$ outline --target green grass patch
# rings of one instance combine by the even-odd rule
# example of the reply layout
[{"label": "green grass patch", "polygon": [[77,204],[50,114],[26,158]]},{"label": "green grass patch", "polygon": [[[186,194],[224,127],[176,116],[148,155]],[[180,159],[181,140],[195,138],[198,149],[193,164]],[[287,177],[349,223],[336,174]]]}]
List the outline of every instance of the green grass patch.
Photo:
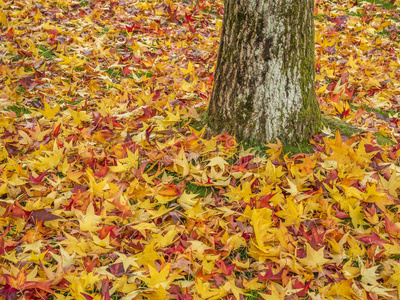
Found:
[{"label": "green grass patch", "polygon": [[[61,105],[64,104],[70,105],[74,105],[74,106],[79,104],[85,99],[81,98],[78,98],[72,101],[58,100],[57,103]],[[60,109],[65,110],[69,108],[66,106],[62,106],[62,108]]]},{"label": "green grass patch", "polygon": [[186,192],[189,193],[197,194],[201,197],[203,198],[210,194],[212,191],[211,187],[209,187],[197,185],[195,183],[187,182],[186,185]]},{"label": "green grass patch", "polygon": [[354,111],[356,111],[360,108],[365,110],[365,111],[369,113],[373,112],[377,114],[379,114],[388,118],[389,118],[397,113],[397,111],[393,110],[386,110],[376,109],[366,106],[368,105],[362,104],[364,105],[358,106],[360,107],[351,105],[351,109]]},{"label": "green grass patch", "polygon": [[390,32],[385,29],[381,30],[383,31],[377,31],[377,34],[380,36],[384,37],[388,37],[390,36]]},{"label": "green grass patch", "polygon": [[[354,126],[349,124],[342,120],[323,115],[322,118],[322,122],[323,126],[329,128],[334,134],[338,129],[340,134],[345,136],[350,137],[355,134],[363,131]],[[288,144],[282,143],[282,150],[281,157],[287,154],[290,156],[302,153],[313,153],[314,150],[311,144],[307,141],[300,142],[302,143]],[[255,150],[257,154],[261,155],[265,155],[265,151],[269,149],[269,148],[263,145],[256,145],[252,143],[243,142],[242,144],[245,150],[251,148]],[[374,133],[376,140],[379,145],[392,145],[396,143],[388,138],[378,133]],[[386,112],[382,111],[382,113],[387,115],[392,112]]]},{"label": "green grass patch", "polygon": [[244,298],[248,300],[254,300],[263,299],[263,298],[259,293],[259,292],[255,290],[251,290],[253,291],[250,291],[244,295]]},{"label": "green grass patch", "polygon": [[121,76],[120,69],[108,69],[106,72],[108,75],[114,78],[122,77]]},{"label": "green grass patch", "polygon": [[74,71],[78,72],[82,72],[86,70],[85,69],[83,66],[76,66],[78,67],[74,67]]},{"label": "green grass patch", "polygon": [[228,257],[231,261],[235,259],[238,254],[239,256],[239,257],[241,261],[245,261],[249,259],[250,258],[249,254],[249,250],[247,247],[241,246],[241,247],[231,252]]},{"label": "green grass patch", "polygon": [[303,142],[295,144],[283,144],[282,155],[289,153],[289,156],[302,153],[313,153],[314,151],[313,147],[311,145],[308,141],[303,141]]},{"label": "green grass patch", "polygon": [[122,299],[122,296],[118,294],[112,294],[114,295],[110,296],[112,300],[117,300]]},{"label": "green grass patch", "polygon": [[144,76],[148,78],[150,78],[154,76],[154,73],[147,71],[137,71],[136,70],[135,75],[140,78]]},{"label": "green grass patch", "polygon": [[[164,175],[165,174],[166,176],[170,176],[174,178],[173,181],[174,185],[176,185],[185,179],[179,176],[180,175],[172,171],[165,169],[163,173],[159,174],[156,178],[158,180],[162,180],[162,178]],[[148,170],[148,167],[146,165],[145,171],[145,173],[147,168]]]},{"label": "green grass patch", "polygon": [[59,3],[57,3],[56,6],[61,9],[64,10],[69,10],[69,7],[66,5]]},{"label": "green grass patch", "polygon": [[70,105],[74,105],[74,106],[79,104],[85,99],[83,98],[77,98],[77,99],[71,102],[70,101]]},{"label": "green grass patch", "polygon": [[[310,141],[304,141],[302,142],[293,144],[283,143],[282,144],[282,152],[280,156],[282,157],[287,154],[290,156],[302,153],[311,153],[315,152],[312,146],[309,142]],[[242,143],[244,150],[250,149],[251,148],[255,150],[256,154],[263,156],[265,155],[265,151],[270,149],[263,144],[261,145],[252,143],[244,142]]]},{"label": "green grass patch", "polygon": [[349,137],[353,135],[362,131],[358,129],[358,128],[349,124],[342,120],[334,118],[332,118],[326,115],[322,115],[322,124],[326,127],[330,129],[333,133],[337,130],[339,130],[340,134],[345,135]]},{"label": "green grass patch", "polygon": [[28,114],[32,112],[26,107],[21,105],[15,105],[10,107],[9,107],[5,110],[11,111],[17,114],[18,117],[20,117],[24,114]]},{"label": "green grass patch", "polygon": [[82,1],[78,4],[82,7],[84,7],[89,6],[89,2],[87,1]]},{"label": "green grass patch", "polygon": [[207,111],[203,111],[200,115],[201,119],[199,120],[193,120],[190,124],[191,127],[198,131],[200,131],[205,127],[207,126]]},{"label": "green grass patch", "polygon": [[[329,128],[332,132],[336,132],[338,129],[341,135],[345,135],[349,137],[353,135],[354,134],[362,132],[361,130],[354,126],[349,124],[344,121],[326,116],[327,115],[323,115],[323,118],[322,118],[324,126]],[[374,133],[376,140],[379,145],[391,145],[395,144],[395,142],[388,138],[378,133]]]},{"label": "green grass patch", "polygon": [[109,30],[110,29],[106,27],[102,27],[101,30],[100,30],[95,34],[98,36],[100,36],[106,34]]},{"label": "green grass patch", "polygon": [[37,48],[39,48],[39,54],[45,58],[47,60],[53,60],[56,56],[54,52],[50,49],[47,47],[43,45],[41,45]]},{"label": "green grass patch", "polygon": [[[388,118],[389,118],[397,113],[395,110],[389,110],[389,111],[377,109],[372,109],[370,110],[376,113],[380,114]],[[368,109],[367,110],[368,112]]]},{"label": "green grass patch", "polygon": [[372,4],[375,4],[382,7],[386,9],[395,9],[398,7],[395,5],[390,3],[390,2],[382,0],[365,0],[358,2],[360,7],[363,1],[368,2]]},{"label": "green grass patch", "polygon": [[376,138],[377,143],[380,145],[392,145],[397,144],[394,141],[380,134],[376,133],[374,133],[374,135]]},{"label": "green grass patch", "polygon": [[[340,134],[345,136],[350,137],[355,134],[363,131],[354,126],[349,124],[342,120],[327,116],[328,115],[323,115],[322,118],[322,125],[328,128],[334,133],[339,130]],[[313,147],[308,141],[304,141],[299,143],[291,144],[282,143],[282,150],[281,157],[287,154],[290,156],[302,153],[313,153],[314,151]],[[244,150],[253,149],[255,153],[261,156],[265,156],[265,151],[270,149],[263,144],[258,144],[244,141],[240,144],[243,146]],[[201,130],[203,128],[207,126],[207,112],[204,112],[201,117],[201,120],[192,122],[190,126],[197,130]],[[389,145],[396,144],[392,140],[378,133],[374,133],[378,144],[383,145]],[[395,111],[385,111],[377,109],[365,108],[369,113],[373,111],[383,116],[388,117],[396,113]],[[207,132],[211,133],[209,129]]]},{"label": "green grass patch", "polygon": [[17,62],[20,61],[23,57],[23,56],[19,54],[14,56],[11,58],[12,63],[13,62]]},{"label": "green grass patch", "polygon": [[[358,5],[359,7],[361,6],[363,2],[367,2],[371,4],[374,4],[380,7],[382,7],[388,10],[392,9],[396,9],[399,8],[395,5],[390,3],[390,2],[382,0],[364,0],[362,1],[358,1]],[[361,17],[365,15],[365,12],[350,12],[347,10],[346,9],[347,14],[351,16],[356,16],[361,18]],[[395,17],[388,15],[387,14],[387,18],[398,21],[399,19]]]},{"label": "green grass patch", "polygon": [[325,15],[314,15],[314,19],[320,21],[320,22],[324,22],[325,20]]},{"label": "green grass patch", "polygon": [[26,92],[25,88],[23,86],[19,85],[16,90],[17,93],[20,94],[25,94]]}]

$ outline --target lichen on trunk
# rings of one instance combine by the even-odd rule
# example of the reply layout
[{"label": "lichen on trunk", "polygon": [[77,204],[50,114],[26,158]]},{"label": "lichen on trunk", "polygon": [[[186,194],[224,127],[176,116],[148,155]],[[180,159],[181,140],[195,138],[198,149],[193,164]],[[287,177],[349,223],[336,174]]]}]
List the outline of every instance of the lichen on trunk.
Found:
[{"label": "lichen on trunk", "polygon": [[314,45],[313,0],[298,1],[294,0],[226,0],[221,40],[213,90],[208,112],[208,125],[214,132],[229,132],[236,135],[238,139],[253,142],[263,142],[277,138],[287,142],[298,142],[308,138],[320,128],[321,116],[315,94],[314,83],[315,76]]}]

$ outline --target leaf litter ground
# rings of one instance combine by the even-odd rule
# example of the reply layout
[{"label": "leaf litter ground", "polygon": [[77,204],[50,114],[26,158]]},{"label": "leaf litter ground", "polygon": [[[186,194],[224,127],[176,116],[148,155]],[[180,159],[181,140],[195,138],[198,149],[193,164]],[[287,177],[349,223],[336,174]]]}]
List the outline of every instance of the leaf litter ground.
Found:
[{"label": "leaf litter ground", "polygon": [[[311,140],[315,152],[308,154],[285,155],[279,142],[268,144],[268,150],[261,155],[253,149],[244,150],[228,133],[210,137],[200,125],[210,96],[222,22],[223,6],[220,1],[71,1],[0,1],[0,198],[0,298],[9,299],[378,299],[399,298],[400,268],[399,133],[400,65],[399,56],[399,1],[315,1],[317,92],[321,109],[326,116],[342,120],[359,128],[359,133],[347,137],[326,127]],[[375,133],[391,141],[384,146],[377,143]]]}]

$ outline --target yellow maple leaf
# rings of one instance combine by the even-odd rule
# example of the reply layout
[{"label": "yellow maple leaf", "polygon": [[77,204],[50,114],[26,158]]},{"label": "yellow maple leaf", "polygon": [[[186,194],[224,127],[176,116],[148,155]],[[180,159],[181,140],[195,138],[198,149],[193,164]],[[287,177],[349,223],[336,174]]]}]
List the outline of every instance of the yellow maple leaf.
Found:
[{"label": "yellow maple leaf", "polygon": [[190,242],[192,243],[191,244],[187,249],[194,252],[197,252],[200,257],[202,257],[206,250],[208,250],[212,248],[208,246],[202,242],[198,240],[194,240]]},{"label": "yellow maple leaf", "polygon": [[138,261],[137,259],[137,263],[140,267],[140,265],[146,265],[150,266],[150,265],[155,268],[155,263],[159,258],[160,260],[160,255],[154,250],[156,241],[154,238],[151,243],[146,245],[143,251],[137,255]]},{"label": "yellow maple leaf", "polygon": [[364,221],[364,214],[362,209],[363,208],[359,206],[354,209],[353,210],[351,206],[349,208],[349,214],[351,218],[352,223],[355,228],[357,228],[361,226],[366,224]]},{"label": "yellow maple leaf", "polygon": [[360,268],[356,267],[352,267],[351,265],[353,261],[354,260],[350,260],[344,264],[343,267],[343,275],[347,278],[345,279],[349,279],[357,277],[360,275]]},{"label": "yellow maple leaf", "polygon": [[328,296],[339,296],[339,295],[348,299],[354,299],[355,295],[353,290],[351,286],[352,284],[352,280],[350,279],[348,280],[341,280],[340,282],[333,285],[332,286],[327,295]]},{"label": "yellow maple leaf", "polygon": [[26,282],[27,278],[27,274],[25,269],[19,270],[19,273],[14,277],[8,274],[3,274],[3,279],[4,277],[8,285],[15,289],[20,290]]},{"label": "yellow maple leaf", "polygon": [[4,183],[0,185],[0,196],[4,196],[3,195],[8,193],[7,187],[7,183]]},{"label": "yellow maple leaf", "polygon": [[364,202],[375,203],[382,211],[386,211],[386,210],[385,206],[394,204],[393,200],[387,197],[386,194],[379,191],[377,189],[376,183],[372,183],[374,184],[368,184],[366,190]]},{"label": "yellow maple leaf", "polygon": [[108,235],[104,238],[102,239],[97,236],[97,234],[93,234],[93,232],[96,230],[92,230],[91,232],[92,240],[93,238],[93,243],[103,248],[113,249],[113,246],[110,245],[110,235]]},{"label": "yellow maple leaf", "polygon": [[225,171],[225,166],[228,165],[229,165],[222,157],[218,156],[211,158],[208,164],[206,165],[212,167],[217,166],[219,167],[221,171]]},{"label": "yellow maple leaf", "polygon": [[86,61],[86,59],[79,59],[76,54],[75,56],[68,55],[56,54],[58,55],[60,60],[59,63],[61,65],[73,65],[76,67],[83,65]]},{"label": "yellow maple leaf", "polygon": [[43,116],[50,120],[53,120],[60,110],[60,105],[57,105],[53,108],[51,108],[49,104],[46,102],[44,102],[44,110],[39,109],[39,110]]},{"label": "yellow maple leaf", "polygon": [[168,115],[163,119],[159,119],[161,120],[157,121],[161,126],[167,126],[172,125],[180,121],[181,119],[180,113],[179,110],[177,110],[173,111],[168,105],[168,110],[164,112]]},{"label": "yellow maple leaf", "polygon": [[319,96],[320,95],[324,93],[329,84],[327,84],[319,88],[316,92]]},{"label": "yellow maple leaf", "polygon": [[349,249],[346,254],[351,257],[360,257],[364,256],[366,252],[365,248],[361,243],[361,247],[359,246],[359,242],[352,236],[348,235],[347,238],[347,242],[349,246]]},{"label": "yellow maple leaf", "polygon": [[84,174],[86,173],[84,172],[74,172],[72,171],[72,167],[70,164],[68,170],[66,173],[67,177],[71,180],[79,184],[81,184],[81,183],[78,179]]},{"label": "yellow maple leaf", "polygon": [[356,63],[358,60],[359,59],[354,60],[353,55],[350,55],[350,57],[347,63],[346,64],[346,65],[351,67],[353,69],[358,69],[358,65],[357,67]]},{"label": "yellow maple leaf", "polygon": [[380,271],[378,271],[379,265],[371,266],[373,267],[367,268],[365,267],[362,261],[360,261],[361,267],[360,273],[361,275],[361,284],[366,291],[368,292],[372,292],[379,295],[384,296],[387,300],[390,296],[390,294],[386,293],[394,290],[392,289],[386,288],[380,284],[377,280],[381,279]]},{"label": "yellow maple leaf", "polygon": [[61,247],[60,248],[61,260],[58,262],[60,263],[64,266],[62,267],[67,267],[74,264],[75,261],[74,261],[76,254],[75,252],[72,252],[72,254],[70,254],[65,250]]},{"label": "yellow maple leaf", "polygon": [[245,293],[244,289],[238,287],[235,283],[234,279],[233,278],[229,278],[231,279],[226,283],[225,284],[223,288],[227,291],[229,291],[237,298],[235,299],[239,299],[241,298],[240,295],[244,295]]},{"label": "yellow maple leaf", "polygon": [[306,267],[310,269],[311,270],[321,270],[321,267],[325,264],[330,261],[329,259],[325,259],[324,256],[324,251],[325,247],[320,248],[317,252],[312,248],[310,244],[307,244],[307,256],[304,258],[298,258],[298,261]]},{"label": "yellow maple leaf", "polygon": [[73,119],[71,123],[72,124],[77,126],[81,126],[83,121],[84,122],[91,120],[91,117],[84,111],[76,111],[70,108],[67,111],[71,116]]},{"label": "yellow maple leaf", "polygon": [[109,168],[111,172],[116,173],[122,173],[127,171],[128,169],[129,171],[129,166],[125,164],[123,164],[119,161],[117,161],[117,166],[110,166]]},{"label": "yellow maple leaf", "polygon": [[4,146],[0,146],[0,161],[1,161],[7,158],[9,155],[5,147]]},{"label": "yellow maple leaf", "polygon": [[52,281],[52,284],[58,284],[63,278],[63,273],[64,275],[62,262],[58,263],[56,268],[56,272],[53,272],[54,268],[52,266],[48,268],[43,264],[42,263],[41,267],[46,275],[47,278]]},{"label": "yellow maple leaf", "polygon": [[[88,244],[85,242],[83,238],[79,238],[81,239],[79,240],[73,236],[65,232],[63,234],[67,238],[58,243],[61,245],[65,245],[66,247],[65,249],[67,253],[70,253],[75,252],[80,255],[83,256],[87,255],[89,248]],[[54,253],[50,252],[51,256],[52,255]],[[56,257],[55,259],[58,261]]]},{"label": "yellow maple leaf", "polygon": [[280,140],[278,139],[277,138],[276,144],[272,143],[269,143],[265,145],[269,148],[271,149],[266,150],[265,153],[270,156],[270,160],[278,159],[280,155],[282,152],[283,146]]},{"label": "yellow maple leaf", "polygon": [[177,202],[186,210],[192,209],[192,207],[200,200],[195,198],[199,195],[198,194],[186,193],[186,191],[184,191],[182,195],[180,197]]},{"label": "yellow maple leaf", "polygon": [[36,264],[40,264],[40,262],[44,263],[48,263],[44,260],[44,257],[47,253],[49,251],[45,251],[39,254],[40,255],[35,255],[35,253],[33,252],[31,252],[31,257],[27,259],[29,261]]},{"label": "yellow maple leaf", "polygon": [[[248,282],[243,276],[243,284],[244,288],[248,289],[249,290],[260,290],[265,288],[265,284],[259,282],[259,278],[258,277],[251,279]],[[236,264],[237,261],[234,261],[232,262]],[[248,268],[250,266],[248,266],[244,268]]]},{"label": "yellow maple leaf", "polygon": [[26,184],[26,182],[19,177],[17,173],[15,173],[10,177],[12,178],[7,178],[5,172],[3,175],[3,181],[7,183],[12,185],[13,186],[18,186]]},{"label": "yellow maple leaf", "polygon": [[82,231],[86,231],[93,232],[98,230],[102,227],[97,226],[101,221],[102,217],[95,215],[93,203],[89,203],[91,204],[87,207],[86,214],[83,214],[82,212],[78,210],[74,210],[75,214],[79,217],[80,230]]},{"label": "yellow maple leaf", "polygon": [[[260,296],[265,300],[284,300],[285,298],[285,291],[278,291],[274,284],[271,284],[268,289],[271,291],[271,294],[268,294],[260,293]],[[280,285],[279,288],[281,288]]]},{"label": "yellow maple leaf", "polygon": [[254,257],[258,257],[262,261],[279,256],[280,251],[279,246],[274,246],[267,242],[275,241],[276,228],[272,228],[272,211],[268,208],[257,209],[251,210],[248,205],[245,211],[245,215],[250,214],[251,222],[254,229],[255,237],[251,241],[250,254]]},{"label": "yellow maple leaf", "polygon": [[395,197],[396,199],[398,195],[396,191],[399,187],[400,189],[400,179],[397,175],[397,173],[396,169],[393,169],[392,172],[391,176],[389,180],[387,180],[382,176],[380,174],[380,180],[382,187],[388,190],[389,194]]},{"label": "yellow maple leaf", "polygon": [[[168,213],[172,210],[174,209],[174,207],[170,208],[167,209],[164,205],[160,205],[162,206],[156,210],[152,209],[148,209],[147,212],[150,213],[152,219],[160,217],[167,214]],[[173,199],[175,199],[174,197]]]},{"label": "yellow maple leaf", "polygon": [[192,93],[194,90],[194,85],[191,83],[189,83],[184,80],[183,80],[181,85],[181,89],[186,92]]},{"label": "yellow maple leaf", "polygon": [[250,200],[253,196],[252,189],[251,191],[251,186],[252,182],[244,182],[244,183],[236,187],[233,186],[229,186],[230,191],[224,194],[227,198],[228,197],[230,201],[242,201],[248,203],[250,202]]},{"label": "yellow maple leaf", "polygon": [[85,180],[89,186],[90,188],[90,190],[94,195],[103,196],[106,191],[110,189],[109,185],[108,184],[108,178],[106,178],[100,182],[98,184],[96,181],[93,172],[89,167],[86,172],[87,177],[89,180],[90,181]]},{"label": "yellow maple leaf", "polygon": [[161,234],[157,234],[155,237],[157,241],[157,246],[161,247],[162,248],[166,247],[172,244],[174,241],[177,234],[177,232],[176,230],[172,228],[172,229],[168,231],[164,234],[160,235]]},{"label": "yellow maple leaf", "polygon": [[188,65],[187,69],[179,68],[179,69],[185,76],[188,75],[193,74],[195,71],[194,66],[191,62],[190,60],[188,63]]},{"label": "yellow maple leaf", "polygon": [[133,168],[137,169],[139,161],[138,162],[139,157],[138,150],[134,151],[136,152],[134,153],[129,150],[127,150],[128,157],[127,158],[119,159],[117,162],[117,166],[111,166],[109,167],[112,172],[117,173],[125,172],[131,168],[133,167]]},{"label": "yellow maple leaf", "polygon": [[398,293],[400,296],[400,266],[395,263],[393,264],[394,274],[391,275],[391,279],[397,281],[398,283]]},{"label": "yellow maple leaf", "polygon": [[300,202],[297,204],[294,202],[293,197],[288,197],[287,200],[287,207],[275,214],[281,218],[285,219],[285,223],[284,221],[285,226],[296,225],[297,225],[302,221],[301,217],[303,214],[304,208],[302,203]]},{"label": "yellow maple leaf", "polygon": [[7,17],[5,13],[1,10],[0,11],[0,25],[3,26],[7,26]]},{"label": "yellow maple leaf", "polygon": [[196,291],[201,295],[202,299],[220,299],[224,298],[225,295],[226,297],[226,292],[222,287],[218,289],[214,288],[212,288],[208,282],[203,282],[202,280],[198,279],[197,278],[195,285]]},{"label": "yellow maple leaf", "polygon": [[139,268],[139,266],[137,263],[138,258],[137,258],[134,256],[128,256],[122,253],[116,252],[115,252],[119,257],[114,263],[114,264],[121,263],[123,264],[125,270],[129,270],[128,269],[130,266],[136,269],[137,268]]},{"label": "yellow maple leaf", "polygon": [[157,288],[161,286],[165,289],[169,288],[170,280],[167,280],[168,277],[170,273],[170,264],[167,263],[164,267],[164,268],[159,271],[154,267],[150,265],[149,266],[150,278],[142,278],[143,281],[151,288]]},{"label": "yellow maple leaf", "polygon": [[177,174],[182,174],[183,177],[187,177],[185,176],[189,175],[189,164],[188,162],[183,148],[182,147],[179,153],[176,158],[177,159],[173,159],[174,165],[173,167],[175,172],[179,173]]},{"label": "yellow maple leaf", "polygon": [[160,285],[155,291],[149,294],[146,294],[146,298],[148,298],[150,300],[161,300],[168,299],[167,293],[164,288]]},{"label": "yellow maple leaf", "polygon": [[[79,276],[69,275],[65,276],[65,279],[69,281],[70,283],[69,289],[72,296],[77,300],[86,300],[87,298],[83,296],[83,295],[87,294],[87,290],[88,290],[92,289],[94,284],[99,281],[100,281],[100,278],[99,278],[92,273],[94,272],[87,273],[84,271],[79,274]],[[101,295],[99,294],[95,295],[94,294],[90,295],[93,299],[94,300],[101,300]]]}]

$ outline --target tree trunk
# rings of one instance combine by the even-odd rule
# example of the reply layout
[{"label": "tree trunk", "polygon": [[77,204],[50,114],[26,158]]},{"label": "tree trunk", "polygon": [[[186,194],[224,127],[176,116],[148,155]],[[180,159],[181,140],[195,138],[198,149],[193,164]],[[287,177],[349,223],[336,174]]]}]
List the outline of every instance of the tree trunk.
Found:
[{"label": "tree trunk", "polygon": [[314,81],[315,77],[313,0],[225,0],[225,11],[219,52],[213,90],[208,112],[208,125],[214,132],[228,132],[236,135],[237,139],[253,142],[263,142],[277,138],[289,143],[298,142],[309,138],[320,129],[321,115],[315,93]]}]

